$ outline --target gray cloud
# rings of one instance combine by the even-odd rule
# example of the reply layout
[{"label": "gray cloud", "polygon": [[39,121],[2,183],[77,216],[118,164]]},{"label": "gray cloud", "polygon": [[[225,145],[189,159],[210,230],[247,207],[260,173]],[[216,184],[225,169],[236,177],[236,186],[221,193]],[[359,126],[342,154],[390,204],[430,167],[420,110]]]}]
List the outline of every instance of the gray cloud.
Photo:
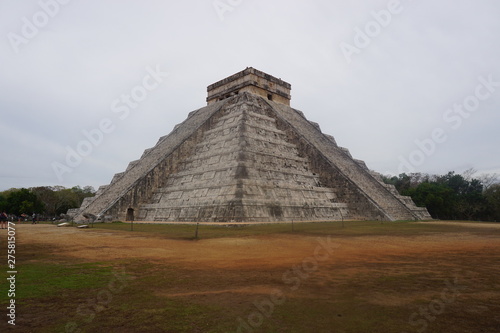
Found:
[{"label": "gray cloud", "polygon": [[[500,88],[486,100],[455,130],[442,118],[447,109],[473,93],[479,78],[491,76],[500,83],[500,44],[500,4],[495,1],[400,1],[401,13],[392,15],[389,23],[347,62],[340,48],[342,42],[354,45],[357,27],[362,30],[375,19],[372,13],[386,10],[390,1],[242,1],[223,14],[222,22],[211,1],[73,1],[59,7],[59,11],[16,53],[9,40],[9,32],[22,36],[23,18],[32,19],[41,9],[38,1],[3,1],[0,5],[0,34],[4,36],[0,41],[0,137],[2,156],[0,167],[0,190],[12,187],[48,185],[99,185],[109,183],[114,173],[123,171],[129,162],[140,157],[143,150],[154,145],[159,137],[167,134],[193,110],[205,105],[206,86],[250,65],[292,83],[292,106],[303,111],[308,118],[319,123],[325,133],[334,135],[340,145],[348,147],[355,158],[363,159],[376,171],[397,173],[400,157],[408,158],[418,147],[414,141],[429,138],[436,127],[446,131],[447,136],[415,171],[440,173],[472,167],[485,172],[500,172],[499,124]],[[105,117],[112,121],[114,128],[61,182],[52,171],[52,162],[64,162],[69,147],[74,149],[85,137],[82,131],[92,131]],[[159,66],[170,75],[122,120],[111,108],[112,102],[141,83],[149,67]]]}]

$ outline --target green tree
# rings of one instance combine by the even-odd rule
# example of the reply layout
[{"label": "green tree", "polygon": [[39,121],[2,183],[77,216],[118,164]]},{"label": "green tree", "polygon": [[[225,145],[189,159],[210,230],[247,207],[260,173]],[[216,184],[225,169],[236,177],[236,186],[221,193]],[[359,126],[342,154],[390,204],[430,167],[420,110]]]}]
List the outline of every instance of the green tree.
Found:
[{"label": "green tree", "polygon": [[422,207],[426,207],[433,218],[450,219],[453,215],[453,208],[456,202],[456,199],[454,195],[453,190],[442,184],[425,182],[418,185],[416,188],[412,188],[404,192],[402,194],[411,196],[416,205]]},{"label": "green tree", "polygon": [[484,195],[487,205],[486,212],[486,216],[487,214],[489,220],[496,221],[500,221],[500,184],[497,183],[489,187],[484,191]]},{"label": "green tree", "polygon": [[90,185],[83,188],[76,186],[70,189],[60,186],[50,187],[44,186],[31,189],[44,204],[45,206],[45,214],[52,216],[59,215],[62,213],[66,213],[69,208],[76,208],[80,206],[85,197],[92,196],[94,195],[94,189]]},{"label": "green tree", "polygon": [[[395,186],[399,193],[411,196],[413,200],[417,205],[427,207],[428,211],[434,218],[449,219],[487,219],[494,215],[496,211],[492,205],[495,200],[494,190],[486,192],[482,180],[473,178],[474,170],[470,169],[461,174],[457,174],[452,171],[444,175],[430,175],[418,173],[406,174],[401,174],[397,177],[385,177],[384,181]],[[487,180],[489,186],[496,176],[480,178]],[[489,202],[487,199],[486,193],[490,196]]]},{"label": "green tree", "polygon": [[43,202],[37,197],[37,195],[28,189],[24,188],[19,189],[9,190],[6,199],[6,204],[5,210],[9,213],[19,215],[23,213],[27,214],[36,213],[43,213],[45,209]]},{"label": "green tree", "polygon": [[43,202],[45,207],[45,214],[52,216],[56,214],[55,213],[58,203],[58,200],[56,192],[55,193],[54,188],[46,186],[42,186],[44,187],[39,187],[31,188],[31,191],[36,194],[39,199],[39,200]]},{"label": "green tree", "polygon": [[394,185],[398,192],[401,193],[410,189],[411,182],[411,178],[405,173],[403,173],[398,176],[386,177],[382,177],[385,183]]},{"label": "green tree", "polygon": [[4,193],[0,193],[0,212],[3,212],[7,210],[7,204],[6,195]]}]

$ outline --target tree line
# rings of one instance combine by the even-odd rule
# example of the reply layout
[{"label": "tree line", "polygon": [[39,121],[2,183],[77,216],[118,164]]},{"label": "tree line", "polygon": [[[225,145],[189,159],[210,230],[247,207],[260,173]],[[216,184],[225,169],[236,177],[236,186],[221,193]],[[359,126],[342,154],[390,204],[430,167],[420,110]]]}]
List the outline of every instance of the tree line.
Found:
[{"label": "tree line", "polygon": [[383,176],[384,183],[393,184],[401,195],[410,196],[417,206],[427,208],[432,217],[436,219],[463,220],[500,221],[500,184],[496,174],[489,174],[474,178],[475,170],[471,169],[459,174],[452,171],[444,175],[432,175],[420,173],[402,174],[398,176]]},{"label": "tree line", "polygon": [[62,186],[40,186],[42,187],[22,188],[13,188],[0,193],[0,211],[4,211],[11,215],[18,216],[28,215],[30,216],[34,213],[41,217],[48,218],[56,217],[67,212],[71,208],[79,208],[84,198],[94,196],[95,192],[94,188],[90,186],[83,187],[77,186],[70,188],[66,188]]},{"label": "tree line", "polygon": [[[500,221],[500,184],[497,175],[484,175],[478,178],[473,177],[475,172],[472,168],[459,175],[452,171],[444,175],[432,175],[420,173],[402,174],[398,176],[382,176],[385,183],[394,185],[401,195],[410,196],[418,207],[426,207],[433,218],[453,220],[467,220]],[[67,212],[71,208],[78,208],[86,197],[95,196],[95,190],[92,186],[66,188],[62,186],[42,186],[30,188],[15,188],[0,192],[0,211],[17,216],[25,214],[30,216],[34,213],[47,218],[56,217]]]}]

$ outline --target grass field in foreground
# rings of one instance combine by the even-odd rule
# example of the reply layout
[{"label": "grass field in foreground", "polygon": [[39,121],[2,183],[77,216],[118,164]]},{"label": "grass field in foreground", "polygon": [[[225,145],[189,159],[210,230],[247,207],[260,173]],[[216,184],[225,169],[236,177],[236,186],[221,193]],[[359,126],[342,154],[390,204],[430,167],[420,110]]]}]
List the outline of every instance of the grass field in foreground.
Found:
[{"label": "grass field in foreground", "polygon": [[[18,246],[18,326],[6,327],[4,318],[0,324],[0,331],[43,332],[236,332],[240,326],[240,332],[385,332],[500,332],[500,285],[497,280],[500,273],[500,230],[496,228],[477,228],[474,224],[456,225],[406,222],[386,223],[365,222],[341,222],[296,224],[278,224],[232,227],[199,225],[199,241],[193,241],[196,225],[167,225],[135,224],[133,232],[126,223],[101,224],[66,237],[88,237],[89,242],[64,248],[48,237],[45,243],[24,241]],[[230,238],[258,240],[245,243],[251,253],[264,244],[289,241],[290,248],[309,241],[312,247],[305,247],[293,265],[280,264],[285,253],[271,251],[261,259],[267,264],[250,263],[251,254],[242,258],[222,257],[223,265],[207,265],[201,258],[198,266],[164,257],[113,258],[106,256],[108,248],[118,252],[121,246],[133,247],[135,236],[149,237],[152,249],[167,245],[173,252],[177,243],[200,248],[209,255],[213,248],[221,245],[216,241]],[[300,285],[295,289],[283,279],[283,274],[303,263],[303,259],[312,256],[316,238],[329,236],[343,245],[315,270],[300,278]],[[426,317],[419,312],[439,304],[447,284],[457,285],[458,294],[446,293],[447,299],[454,299]],[[70,252],[85,249],[103,249],[98,261],[72,256]],[[286,298],[283,302],[269,303],[271,290],[280,290]],[[376,253],[363,248],[374,242],[380,245]],[[20,229],[19,238],[28,239],[31,229]],[[0,308],[4,308],[8,300],[3,290],[0,296]],[[105,241],[123,240],[123,245]],[[413,245],[423,239],[422,248]],[[248,326],[252,320],[260,325]],[[54,236],[59,231],[54,225]],[[413,243],[405,247],[405,241]]]},{"label": "grass field in foreground", "polygon": [[[477,231],[473,224],[486,222],[478,222],[464,221],[465,225],[457,226],[437,225],[424,222],[416,223],[412,221],[385,222],[375,221],[335,221],[333,222],[291,223],[259,224],[231,223],[227,225],[207,225],[201,224],[197,226],[193,224],[159,224],[137,223],[133,224],[120,222],[106,223],[98,223],[90,225],[90,229],[103,230],[111,230],[136,233],[150,233],[155,236],[171,239],[195,239],[196,233],[199,239],[208,239],[230,237],[246,237],[262,235],[283,234],[310,235],[354,236],[371,235],[393,235],[408,236],[442,232],[463,231],[467,229],[472,232]],[[500,224],[491,222],[491,226]]]}]

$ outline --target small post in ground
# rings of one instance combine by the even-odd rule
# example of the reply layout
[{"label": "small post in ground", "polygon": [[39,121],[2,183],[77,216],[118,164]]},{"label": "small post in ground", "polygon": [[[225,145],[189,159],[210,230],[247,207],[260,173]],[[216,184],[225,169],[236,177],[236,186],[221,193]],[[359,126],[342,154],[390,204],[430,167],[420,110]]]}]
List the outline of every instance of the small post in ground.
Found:
[{"label": "small post in ground", "polygon": [[198,233],[199,223],[196,224],[195,235],[195,239],[198,239]]}]

